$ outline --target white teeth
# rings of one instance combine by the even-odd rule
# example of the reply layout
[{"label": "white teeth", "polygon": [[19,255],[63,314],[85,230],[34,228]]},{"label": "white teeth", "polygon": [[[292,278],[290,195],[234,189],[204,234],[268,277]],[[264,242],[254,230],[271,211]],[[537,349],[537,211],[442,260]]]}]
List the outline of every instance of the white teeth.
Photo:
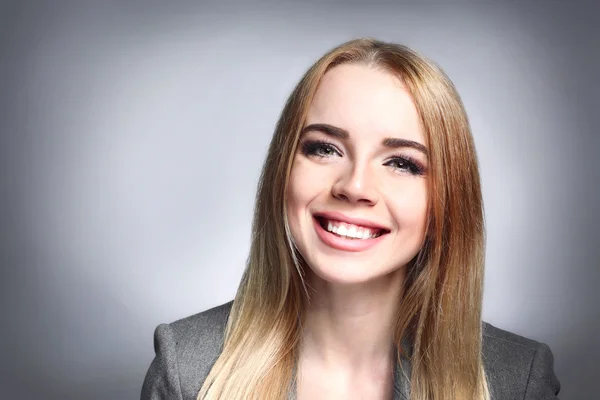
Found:
[{"label": "white teeth", "polygon": [[340,236],[357,239],[367,239],[374,238],[378,236],[378,234],[367,228],[357,226],[344,223],[338,222],[327,221],[327,231],[332,232]]},{"label": "white teeth", "polygon": [[356,238],[360,238],[363,236],[361,235],[357,236],[357,227],[355,226],[350,226],[346,234],[346,236],[354,237]]}]

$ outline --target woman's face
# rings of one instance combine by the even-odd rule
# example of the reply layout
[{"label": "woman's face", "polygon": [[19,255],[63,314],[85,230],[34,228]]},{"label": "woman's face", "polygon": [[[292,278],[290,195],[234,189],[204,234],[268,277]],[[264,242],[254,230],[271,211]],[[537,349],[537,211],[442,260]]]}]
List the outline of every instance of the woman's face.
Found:
[{"label": "woman's face", "polygon": [[427,206],[427,151],[418,115],[412,99],[400,80],[387,72],[359,64],[343,64],[332,69],[325,74],[310,106],[306,123],[295,156],[289,183],[287,209],[290,229],[298,249],[316,276],[331,283],[360,283],[383,277],[404,267],[419,251],[425,234]]}]

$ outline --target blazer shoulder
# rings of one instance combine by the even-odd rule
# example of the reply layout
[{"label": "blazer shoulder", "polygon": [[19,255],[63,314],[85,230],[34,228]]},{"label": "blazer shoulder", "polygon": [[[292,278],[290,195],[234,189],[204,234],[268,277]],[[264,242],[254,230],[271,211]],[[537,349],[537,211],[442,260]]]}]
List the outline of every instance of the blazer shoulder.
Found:
[{"label": "blazer shoulder", "polygon": [[484,344],[488,341],[488,345],[491,342],[501,346],[516,349],[536,349],[540,344],[540,342],[534,340],[499,328],[487,322],[483,322],[483,327],[482,331]]},{"label": "blazer shoulder", "polygon": [[553,366],[553,356],[549,347],[545,344],[537,341],[496,327],[484,321],[483,326],[483,360],[493,399],[556,399],[555,395],[559,393],[560,385],[554,373]]},{"label": "blazer shoulder", "polygon": [[225,329],[233,301],[232,301],[185,318],[180,319],[168,324],[173,337],[179,381],[183,399],[196,399],[201,387],[222,350]]},{"label": "blazer shoulder", "polygon": [[200,366],[208,371],[220,353],[224,338],[224,333],[231,308],[233,302],[232,301],[185,318],[180,319],[169,324],[176,342],[177,354],[180,366],[180,374],[184,369],[195,368]]},{"label": "blazer shoulder", "polygon": [[222,339],[227,321],[233,302],[231,301],[226,303],[184,318],[171,322],[169,326],[178,340],[178,344],[185,346],[190,344],[195,345],[199,342],[206,344],[217,344],[215,339],[218,338]]},{"label": "blazer shoulder", "polygon": [[221,351],[224,336],[224,332],[232,302],[230,302],[189,317],[178,320],[169,324],[161,324],[155,329],[154,338],[155,356],[146,374],[141,393],[141,400],[177,399],[182,400],[195,400],[204,381]]}]

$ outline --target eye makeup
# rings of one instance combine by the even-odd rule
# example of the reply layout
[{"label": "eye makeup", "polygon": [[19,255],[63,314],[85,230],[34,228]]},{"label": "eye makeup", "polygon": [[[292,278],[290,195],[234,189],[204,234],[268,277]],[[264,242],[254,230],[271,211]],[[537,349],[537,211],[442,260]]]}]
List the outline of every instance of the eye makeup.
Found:
[{"label": "eye makeup", "polygon": [[395,155],[383,165],[390,166],[396,170],[400,172],[407,172],[412,175],[416,175],[420,176],[425,175],[426,169],[422,163],[414,158],[410,156],[404,155]]},{"label": "eye makeup", "polygon": [[[300,151],[307,157],[316,157],[321,158],[336,157],[340,157],[343,155],[336,145],[328,141],[322,140],[305,139],[300,142]],[[391,167],[395,171],[402,173],[408,173],[412,175],[419,176],[425,175],[426,169],[422,162],[411,156],[397,154],[388,159],[383,165]]]},{"label": "eye makeup", "polygon": [[312,156],[321,157],[328,157],[336,155],[341,156],[341,153],[334,144],[326,141],[318,140],[303,140],[300,145],[301,150],[304,155],[308,157]]}]

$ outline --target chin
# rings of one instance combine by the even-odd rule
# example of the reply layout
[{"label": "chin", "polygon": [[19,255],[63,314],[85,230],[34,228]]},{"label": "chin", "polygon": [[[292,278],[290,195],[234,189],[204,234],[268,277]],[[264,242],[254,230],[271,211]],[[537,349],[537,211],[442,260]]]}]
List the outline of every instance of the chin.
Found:
[{"label": "chin", "polygon": [[325,281],[324,283],[336,285],[351,285],[366,284],[384,281],[391,281],[392,277],[404,270],[404,267],[375,270],[367,266],[364,262],[356,263],[344,261],[346,262],[332,262],[326,263],[327,267],[320,267],[324,264],[317,263],[313,264],[314,266],[309,267],[310,271],[309,275],[311,280]]}]

